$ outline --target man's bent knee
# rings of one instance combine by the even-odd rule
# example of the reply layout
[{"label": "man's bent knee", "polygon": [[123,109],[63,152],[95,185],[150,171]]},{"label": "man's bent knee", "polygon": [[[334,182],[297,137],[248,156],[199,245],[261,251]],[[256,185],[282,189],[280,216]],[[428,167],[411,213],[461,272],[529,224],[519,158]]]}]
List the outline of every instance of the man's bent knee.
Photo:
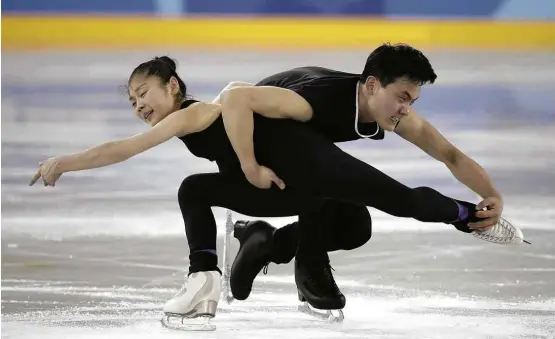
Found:
[{"label": "man's bent knee", "polygon": [[343,247],[344,250],[352,250],[360,247],[364,245],[370,240],[371,236],[371,228],[367,228],[365,231],[357,234],[353,234],[345,243]]},{"label": "man's bent knee", "polygon": [[342,235],[343,239],[344,239],[342,249],[345,250],[352,250],[360,247],[366,244],[370,239],[372,235],[372,221],[369,213],[366,218],[360,219],[355,222],[349,226],[345,234]]}]

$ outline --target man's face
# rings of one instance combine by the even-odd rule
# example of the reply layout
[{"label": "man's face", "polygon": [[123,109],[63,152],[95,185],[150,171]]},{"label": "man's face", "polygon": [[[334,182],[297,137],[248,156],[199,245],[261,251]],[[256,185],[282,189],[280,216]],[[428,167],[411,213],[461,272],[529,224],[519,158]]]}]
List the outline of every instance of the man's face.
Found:
[{"label": "man's face", "polygon": [[380,127],[387,131],[393,131],[399,122],[403,117],[407,116],[413,103],[419,97],[421,88],[419,84],[404,78],[400,78],[385,87],[375,78],[369,77],[365,84],[368,95],[367,103],[372,117]]}]

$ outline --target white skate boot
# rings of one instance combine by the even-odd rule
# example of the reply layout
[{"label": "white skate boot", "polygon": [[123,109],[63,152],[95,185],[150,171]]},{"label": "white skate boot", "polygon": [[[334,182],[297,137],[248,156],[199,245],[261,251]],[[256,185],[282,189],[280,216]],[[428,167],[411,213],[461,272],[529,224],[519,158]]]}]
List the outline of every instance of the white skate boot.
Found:
[{"label": "white skate boot", "polygon": [[[216,327],[208,322],[215,316],[221,291],[221,277],[219,271],[194,272],[185,278],[185,283],[179,292],[170,300],[164,305],[163,310],[165,314],[161,322],[167,328],[189,331],[214,331]],[[196,322],[193,320],[201,320]]]},{"label": "white skate boot", "polygon": [[489,229],[484,231],[473,231],[471,234],[477,238],[494,243],[508,245],[525,243],[529,244],[531,243],[523,239],[523,235],[522,231],[503,218],[500,218],[499,222],[496,225]]}]

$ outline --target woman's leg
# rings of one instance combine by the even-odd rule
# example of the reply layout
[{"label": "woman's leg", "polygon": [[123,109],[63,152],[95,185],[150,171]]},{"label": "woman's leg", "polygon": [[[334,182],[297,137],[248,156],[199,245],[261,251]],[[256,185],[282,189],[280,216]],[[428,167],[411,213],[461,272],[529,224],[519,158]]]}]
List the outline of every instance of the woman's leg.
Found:
[{"label": "woman's leg", "polygon": [[245,179],[235,175],[216,173],[205,173],[192,175],[184,179],[179,189],[178,196],[179,205],[185,225],[186,234],[190,249],[190,272],[212,270],[217,268],[216,241],[217,231],[216,222],[211,207],[221,207],[233,210],[239,213],[255,217],[278,217],[297,216],[305,209],[312,209],[317,208],[324,202],[316,199],[311,199],[292,190],[285,192],[275,188],[267,190],[262,190],[253,186]]}]

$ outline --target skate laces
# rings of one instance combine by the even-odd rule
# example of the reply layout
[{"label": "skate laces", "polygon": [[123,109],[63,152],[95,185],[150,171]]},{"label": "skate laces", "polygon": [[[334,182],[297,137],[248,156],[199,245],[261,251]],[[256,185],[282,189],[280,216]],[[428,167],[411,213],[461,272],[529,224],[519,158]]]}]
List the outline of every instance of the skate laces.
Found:
[{"label": "skate laces", "polygon": [[484,231],[473,231],[472,235],[480,239],[495,243],[503,244],[512,243],[516,241],[522,240],[517,234],[517,230],[511,223],[501,217],[499,221],[494,227]]},{"label": "skate laces", "polygon": [[175,296],[176,297],[183,295],[187,291],[187,287],[189,279],[189,277],[195,273],[190,273],[186,275],[185,278],[184,282],[181,288],[177,293]]},{"label": "skate laces", "polygon": [[336,293],[340,290],[339,289],[335,282],[332,271],[335,271],[332,266],[328,263],[324,264],[323,267],[313,269],[315,270],[313,271],[319,273],[315,275],[311,274],[309,276],[309,284],[315,287],[319,290],[323,291],[330,290]]},{"label": "skate laces", "polygon": [[331,287],[335,293],[339,291],[338,285],[337,287],[332,271],[335,271],[333,267],[328,263],[325,267],[324,272],[324,276],[325,276],[327,281],[331,283],[332,286]]},{"label": "skate laces", "polygon": [[263,267],[263,274],[266,275],[267,275],[268,271],[268,269],[270,262],[267,262]]}]

